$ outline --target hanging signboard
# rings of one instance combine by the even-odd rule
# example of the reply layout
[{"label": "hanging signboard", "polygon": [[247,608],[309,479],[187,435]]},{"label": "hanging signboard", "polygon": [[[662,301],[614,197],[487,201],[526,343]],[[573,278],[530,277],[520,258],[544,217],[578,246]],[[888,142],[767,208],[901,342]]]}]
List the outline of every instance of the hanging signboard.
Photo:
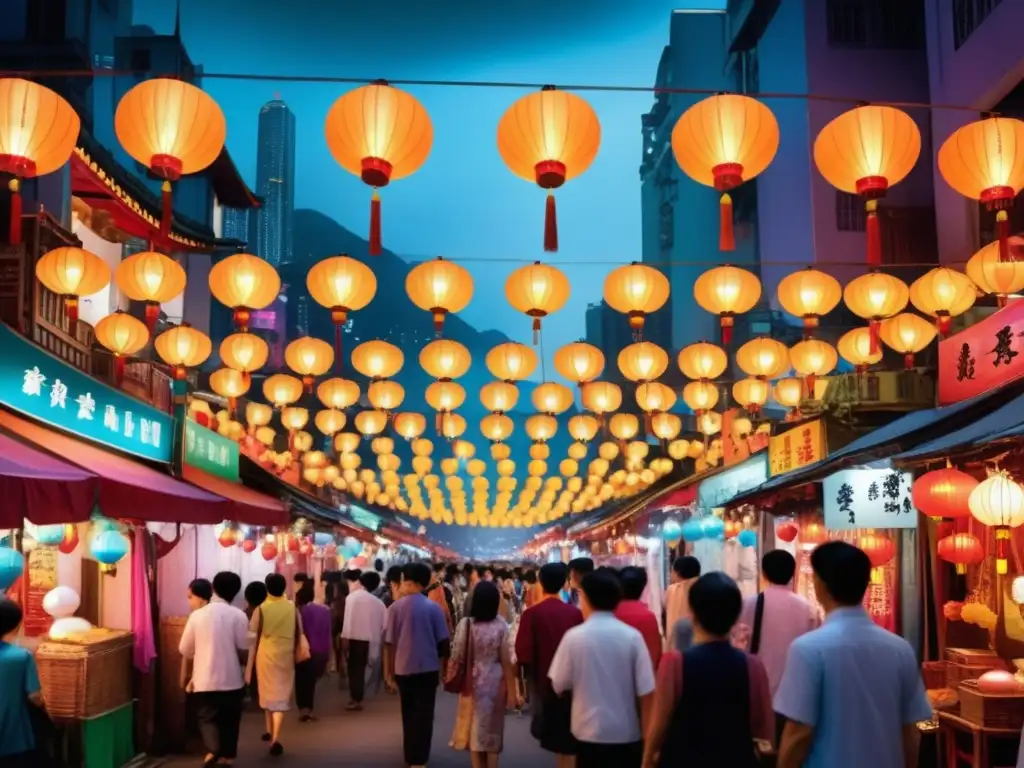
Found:
[{"label": "hanging signboard", "polygon": [[770,476],[774,477],[815,463],[825,458],[827,451],[824,421],[817,419],[797,426],[781,434],[771,437],[769,443],[769,458]]},{"label": "hanging signboard", "polygon": [[4,325],[0,324],[0,403],[48,425],[108,447],[154,461],[170,463],[173,437],[173,417],[93,378],[39,348]]},{"label": "hanging signboard", "polygon": [[237,443],[197,423],[191,419],[185,419],[184,462],[188,465],[207,473],[237,483],[239,479],[239,447]]},{"label": "hanging signboard", "polygon": [[23,633],[28,637],[39,637],[45,635],[50,629],[53,620],[43,608],[43,599],[48,592],[57,586],[57,548],[52,546],[37,546],[27,555],[25,568]]},{"label": "hanging signboard", "polygon": [[723,507],[734,498],[760,486],[768,479],[768,470],[767,455],[761,453],[720,473],[701,481],[698,491],[698,501],[701,508],[708,509]]},{"label": "hanging signboard", "polygon": [[736,419],[742,417],[745,413],[740,409],[735,408],[727,410],[724,414],[721,431],[723,451],[723,462],[725,466],[731,466],[747,459],[752,455],[765,449],[769,443],[769,436],[767,432],[757,431],[742,437],[735,435],[733,426]]},{"label": "hanging signboard", "polygon": [[981,321],[939,343],[938,370],[938,402],[940,406],[952,404],[979,395],[1024,376],[1024,300],[1011,300],[1008,305]]},{"label": "hanging signboard", "polygon": [[919,516],[911,501],[912,474],[894,469],[865,469],[842,470],[825,478],[823,482],[823,501],[825,527],[831,530],[906,528],[916,528]]},{"label": "hanging signboard", "polygon": [[352,504],[348,504],[347,511],[344,507],[342,509],[352,521],[361,526],[375,532],[379,531],[383,523],[383,519],[379,516],[367,510]]}]

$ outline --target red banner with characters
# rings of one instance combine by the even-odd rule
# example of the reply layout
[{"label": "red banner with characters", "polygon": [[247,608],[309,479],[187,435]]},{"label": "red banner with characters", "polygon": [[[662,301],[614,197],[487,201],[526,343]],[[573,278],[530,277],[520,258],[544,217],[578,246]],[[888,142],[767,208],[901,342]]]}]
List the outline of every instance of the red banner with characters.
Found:
[{"label": "red banner with characters", "polygon": [[1024,376],[1024,300],[1011,300],[1008,305],[981,321],[939,343],[939,362],[938,399],[939,405],[949,405],[981,394]]}]

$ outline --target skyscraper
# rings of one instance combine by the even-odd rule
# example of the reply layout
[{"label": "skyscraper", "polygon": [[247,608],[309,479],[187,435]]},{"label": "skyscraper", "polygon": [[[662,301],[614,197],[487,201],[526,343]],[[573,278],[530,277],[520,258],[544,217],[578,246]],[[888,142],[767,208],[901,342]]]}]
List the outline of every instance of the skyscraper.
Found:
[{"label": "skyscraper", "polygon": [[[221,234],[223,238],[237,240],[248,244],[252,247],[250,242],[251,232],[251,220],[255,217],[250,215],[250,209],[240,209],[226,207],[222,208],[222,229]],[[258,209],[256,215],[258,216]]]},{"label": "skyscraper", "polygon": [[288,263],[292,260],[293,238],[295,141],[295,117],[282,100],[276,99],[264,105],[260,110],[258,132],[257,181],[256,193],[263,199],[263,204],[255,218],[255,234],[249,238],[250,244],[255,246],[255,253],[275,266]]}]

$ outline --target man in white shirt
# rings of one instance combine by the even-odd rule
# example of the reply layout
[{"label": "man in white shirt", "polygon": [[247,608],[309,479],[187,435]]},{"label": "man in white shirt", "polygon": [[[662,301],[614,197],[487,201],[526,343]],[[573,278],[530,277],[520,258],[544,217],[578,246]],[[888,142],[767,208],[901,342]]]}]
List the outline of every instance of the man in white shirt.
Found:
[{"label": "man in white shirt", "polygon": [[350,711],[361,711],[365,693],[365,678],[372,647],[379,648],[383,635],[387,612],[384,603],[372,593],[379,587],[380,577],[374,570],[360,574],[360,588],[351,591],[346,599],[342,635],[343,648],[347,656],[347,671],[351,700],[345,708]]},{"label": "man in white shirt", "polygon": [[639,631],[616,619],[614,612],[622,597],[622,588],[614,573],[601,569],[583,577],[581,584],[581,607],[585,620],[583,624],[568,630],[561,641],[549,669],[552,688],[556,694],[572,693],[571,732],[579,742],[577,768],[640,768],[643,754],[642,736],[650,720],[655,682],[650,654]]},{"label": "man in white shirt", "polygon": [[199,728],[207,751],[205,765],[232,764],[236,756],[243,701],[244,681],[239,652],[248,650],[250,643],[247,618],[244,612],[231,604],[242,588],[240,576],[229,572],[220,572],[213,579],[213,598],[207,605],[193,612],[189,617],[180,642],[179,650],[185,660],[192,660],[192,676],[188,686],[196,700]]}]

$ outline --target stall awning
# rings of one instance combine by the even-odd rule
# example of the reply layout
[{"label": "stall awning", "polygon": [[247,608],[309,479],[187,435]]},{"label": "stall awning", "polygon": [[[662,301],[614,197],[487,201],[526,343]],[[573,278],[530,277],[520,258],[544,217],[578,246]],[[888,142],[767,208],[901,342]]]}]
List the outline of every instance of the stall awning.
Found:
[{"label": "stall awning", "polygon": [[96,500],[100,481],[95,475],[37,450],[10,436],[0,433],[0,507],[0,528],[21,528],[25,518],[37,525],[48,525],[83,522],[89,519]]},{"label": "stall awning", "polygon": [[892,458],[896,461],[925,459],[930,456],[941,456],[953,450],[967,448],[980,443],[989,443],[998,440],[1016,436],[1024,432],[1024,395],[1021,395],[982,417],[971,420],[963,427],[917,446]]},{"label": "stall awning", "polygon": [[196,486],[227,500],[231,510],[224,519],[256,526],[268,526],[287,525],[289,521],[288,506],[276,499],[237,483],[233,483],[185,464],[182,474],[183,479]]},{"label": "stall awning", "polygon": [[230,517],[230,506],[226,500],[164,474],[142,464],[25,420],[8,412],[0,411],[0,427],[53,454],[96,475],[99,481],[98,500],[101,512],[108,517],[133,519],[156,522],[175,522],[199,524],[217,524]]}]

